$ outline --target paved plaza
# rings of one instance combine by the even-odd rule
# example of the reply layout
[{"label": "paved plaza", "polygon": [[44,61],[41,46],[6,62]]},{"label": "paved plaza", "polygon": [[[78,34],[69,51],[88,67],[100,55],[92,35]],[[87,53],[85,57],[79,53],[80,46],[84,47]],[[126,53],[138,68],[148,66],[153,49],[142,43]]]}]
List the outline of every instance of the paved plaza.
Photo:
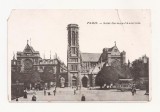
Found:
[{"label": "paved plaza", "polygon": [[[133,97],[130,91],[121,92],[121,91],[115,89],[105,90],[89,90],[86,88],[82,88],[81,90],[77,90],[75,96],[74,94],[74,90],[76,89],[68,88],[57,88],[56,94],[54,97],[53,89],[54,91],[53,87],[51,90],[47,90],[47,94],[49,91],[51,94],[52,95],[45,94],[47,95],[44,95],[44,91],[37,91],[36,93],[37,101],[57,101],[81,101],[82,94],[83,95],[85,95],[86,101],[147,101],[149,100],[149,96],[148,95],[144,95],[145,93],[145,91],[143,90],[137,90],[136,94]],[[17,100],[22,101],[31,101],[33,95],[33,91],[29,91],[31,92],[28,92],[27,99],[21,97]]]}]

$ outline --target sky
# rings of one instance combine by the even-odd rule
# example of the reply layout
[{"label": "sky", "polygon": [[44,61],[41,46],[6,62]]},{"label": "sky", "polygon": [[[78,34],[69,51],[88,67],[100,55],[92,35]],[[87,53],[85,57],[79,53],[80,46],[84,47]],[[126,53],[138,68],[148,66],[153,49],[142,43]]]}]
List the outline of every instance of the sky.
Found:
[{"label": "sky", "polygon": [[[35,50],[40,52],[40,55],[43,59],[45,53],[45,58],[50,58],[50,50],[53,59],[56,52],[59,57],[65,63],[67,63],[67,24],[78,24],[79,28],[79,43],[81,52],[96,53],[102,53],[103,48],[109,48],[114,46],[115,42],[120,52],[126,51],[126,63],[128,60],[132,61],[146,54],[149,58],[151,55],[151,25],[150,10],[107,10],[97,10],[91,9],[93,10],[13,10],[8,18],[8,56],[9,60],[12,59],[14,52],[16,54],[17,51],[23,51],[27,43],[27,40],[29,40],[29,43]],[[92,24],[96,22],[98,24]],[[133,24],[126,24],[131,23]]]}]

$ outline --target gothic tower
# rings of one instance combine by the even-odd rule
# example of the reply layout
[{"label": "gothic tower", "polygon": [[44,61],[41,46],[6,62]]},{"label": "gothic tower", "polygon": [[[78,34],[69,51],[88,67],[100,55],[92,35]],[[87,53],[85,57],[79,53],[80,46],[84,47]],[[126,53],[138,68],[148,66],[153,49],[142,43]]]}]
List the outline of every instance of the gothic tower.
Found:
[{"label": "gothic tower", "polygon": [[67,26],[68,34],[68,44],[67,55],[67,59],[68,75],[68,86],[77,87],[80,85],[80,68],[81,70],[80,63],[80,58],[79,43],[79,28],[77,24],[70,24]]}]

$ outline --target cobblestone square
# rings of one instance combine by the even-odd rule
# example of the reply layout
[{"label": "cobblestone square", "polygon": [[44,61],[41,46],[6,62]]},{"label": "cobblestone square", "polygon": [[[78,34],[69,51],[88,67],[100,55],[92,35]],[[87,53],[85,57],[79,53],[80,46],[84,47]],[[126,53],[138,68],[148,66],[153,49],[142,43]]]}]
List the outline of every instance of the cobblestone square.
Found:
[{"label": "cobblestone square", "polygon": [[[86,101],[148,101],[149,97],[148,95],[144,95],[146,91],[141,90],[137,90],[136,94],[133,97],[130,91],[128,91],[122,92],[116,89],[104,90],[89,90],[85,88],[80,89],[82,90],[77,90],[75,96],[74,93],[74,89],[70,88],[57,88],[57,91],[55,96],[54,97],[53,90],[53,89],[47,91],[47,93],[50,92],[51,94],[52,95],[45,94],[47,95],[44,95],[44,91],[37,91],[36,93],[37,101],[45,101],[49,102],[54,101],[67,101],[65,102],[72,101],[81,101],[82,94],[85,95]],[[18,102],[21,101],[31,101],[34,92],[30,91],[27,96],[28,96],[27,99],[20,97]]]}]

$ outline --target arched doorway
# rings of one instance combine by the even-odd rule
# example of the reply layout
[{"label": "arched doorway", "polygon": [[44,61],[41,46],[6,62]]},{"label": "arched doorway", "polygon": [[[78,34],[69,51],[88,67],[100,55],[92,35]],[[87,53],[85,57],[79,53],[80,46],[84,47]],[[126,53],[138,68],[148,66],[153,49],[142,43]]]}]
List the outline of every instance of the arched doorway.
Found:
[{"label": "arched doorway", "polygon": [[72,85],[73,87],[77,86],[77,79],[74,75],[72,78]]},{"label": "arched doorway", "polygon": [[87,87],[88,83],[88,79],[85,75],[82,79],[82,83],[83,87]]}]

